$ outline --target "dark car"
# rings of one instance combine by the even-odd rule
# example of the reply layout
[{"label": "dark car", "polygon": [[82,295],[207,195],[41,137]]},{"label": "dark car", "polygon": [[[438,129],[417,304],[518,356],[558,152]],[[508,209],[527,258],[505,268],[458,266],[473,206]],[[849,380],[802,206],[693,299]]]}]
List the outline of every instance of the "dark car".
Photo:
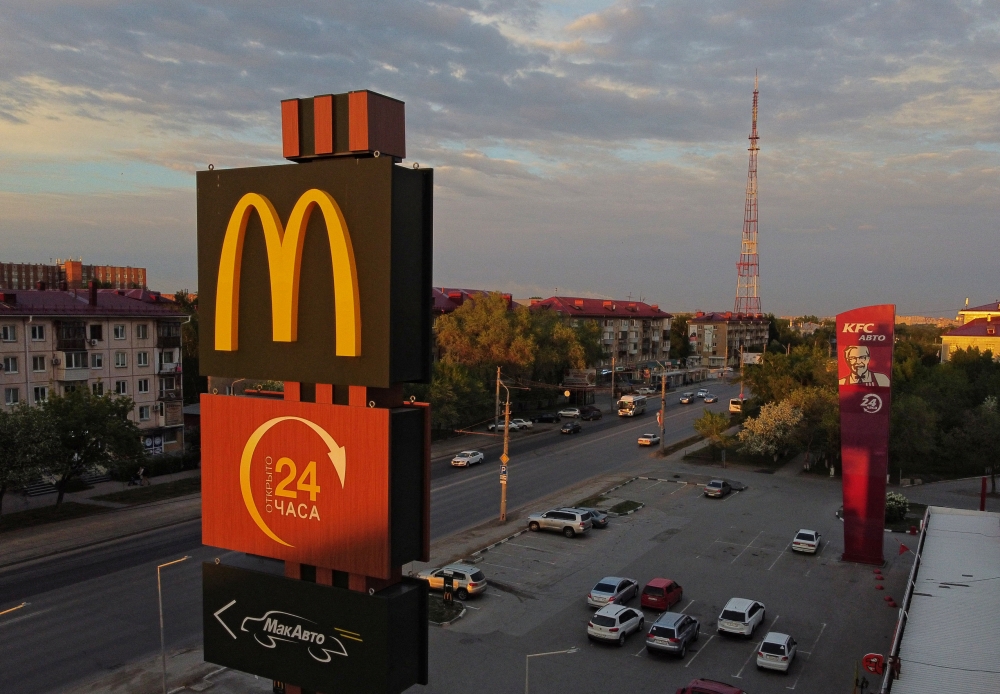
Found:
[{"label": "dark car", "polygon": [[697,679],[692,681],[686,686],[676,690],[676,694],[747,694],[744,690],[738,688],[721,682],[705,679]]},{"label": "dark car", "polygon": [[599,408],[593,407],[586,407],[581,409],[580,420],[596,420],[602,418],[602,412]]},{"label": "dark car", "polygon": [[555,423],[560,421],[560,417],[555,413],[548,412],[550,413],[542,413],[532,418],[531,422],[540,423]]},{"label": "dark car", "polygon": [[564,423],[559,431],[563,434],[572,434],[579,433],[582,429],[581,425],[575,421]]},{"label": "dark car", "polygon": [[593,528],[605,529],[609,523],[609,518],[607,513],[595,508],[579,507],[591,513],[592,519],[592,524]]}]

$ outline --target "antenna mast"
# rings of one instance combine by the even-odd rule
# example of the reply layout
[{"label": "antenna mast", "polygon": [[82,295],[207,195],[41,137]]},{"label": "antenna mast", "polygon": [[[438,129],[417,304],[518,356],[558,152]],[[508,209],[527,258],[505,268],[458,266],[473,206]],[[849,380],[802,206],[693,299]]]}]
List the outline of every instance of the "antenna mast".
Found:
[{"label": "antenna mast", "polygon": [[755,71],[755,86],[753,94],[752,125],[750,136],[748,179],[747,183],[741,254],[737,264],[738,278],[734,309],[734,313],[751,314],[761,314],[759,290],[759,264],[757,243],[758,223],[757,172],[758,135],[757,130],[758,98],[758,79]]}]

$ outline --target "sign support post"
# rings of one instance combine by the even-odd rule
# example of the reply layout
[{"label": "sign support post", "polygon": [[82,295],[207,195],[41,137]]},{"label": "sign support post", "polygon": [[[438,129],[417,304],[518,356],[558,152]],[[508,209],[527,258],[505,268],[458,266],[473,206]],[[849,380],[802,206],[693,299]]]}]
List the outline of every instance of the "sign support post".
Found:
[{"label": "sign support post", "polygon": [[506,523],[507,495],[507,465],[509,461],[509,431],[510,413],[509,390],[507,390],[507,398],[505,406],[504,433],[503,452],[501,459],[503,470],[500,478],[501,488],[500,523]]}]

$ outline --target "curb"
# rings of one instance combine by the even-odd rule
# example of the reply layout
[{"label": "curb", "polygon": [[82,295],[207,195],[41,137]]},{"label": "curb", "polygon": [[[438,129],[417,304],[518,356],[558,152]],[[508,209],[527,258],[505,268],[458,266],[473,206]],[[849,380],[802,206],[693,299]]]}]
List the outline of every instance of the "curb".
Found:
[{"label": "curb", "polygon": [[640,505],[636,508],[624,513],[620,513],[608,512],[608,516],[618,517],[622,517],[626,516],[631,515],[642,509],[645,505],[644,503],[640,503]]},{"label": "curb", "polygon": [[462,618],[465,614],[467,610],[463,602],[459,604],[462,604],[462,609],[460,613],[452,619],[444,622],[435,622],[431,620],[428,620],[429,624],[432,624],[439,627],[446,627],[452,624]]},{"label": "curb", "polygon": [[525,533],[530,532],[526,529],[517,532],[483,548],[472,553],[471,553],[470,557],[478,557],[483,553],[487,552],[498,546],[507,542]]}]

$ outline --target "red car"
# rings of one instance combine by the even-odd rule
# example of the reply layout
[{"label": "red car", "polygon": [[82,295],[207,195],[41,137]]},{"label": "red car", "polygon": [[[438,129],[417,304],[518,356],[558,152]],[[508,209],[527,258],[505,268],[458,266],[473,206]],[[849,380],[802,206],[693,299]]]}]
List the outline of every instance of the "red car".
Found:
[{"label": "red car", "polygon": [[641,594],[641,606],[660,611],[666,611],[681,600],[683,592],[682,587],[674,581],[664,578],[654,578],[647,583]]},{"label": "red car", "polygon": [[685,687],[676,690],[676,694],[747,694],[744,690],[716,681],[704,679],[696,679],[691,682]]}]

